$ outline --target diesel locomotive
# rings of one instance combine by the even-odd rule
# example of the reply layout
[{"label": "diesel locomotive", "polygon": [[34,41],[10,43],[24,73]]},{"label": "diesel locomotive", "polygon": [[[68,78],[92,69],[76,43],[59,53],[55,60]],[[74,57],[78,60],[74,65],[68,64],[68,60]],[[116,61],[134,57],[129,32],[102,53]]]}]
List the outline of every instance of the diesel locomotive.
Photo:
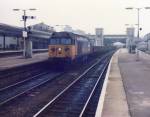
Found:
[{"label": "diesel locomotive", "polygon": [[92,46],[90,40],[89,41],[88,37],[81,35],[76,34],[69,32],[54,32],[51,36],[51,38],[49,40],[49,48],[48,46],[49,54],[49,59],[54,60],[62,60],[71,61],[75,60],[82,59],[86,58],[92,51]]}]

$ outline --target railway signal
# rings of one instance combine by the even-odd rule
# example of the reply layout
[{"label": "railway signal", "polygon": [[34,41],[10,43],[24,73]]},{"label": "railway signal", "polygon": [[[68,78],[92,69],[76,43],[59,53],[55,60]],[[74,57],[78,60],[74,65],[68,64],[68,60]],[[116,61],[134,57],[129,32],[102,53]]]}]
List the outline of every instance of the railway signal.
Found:
[{"label": "railway signal", "polygon": [[[33,8],[30,8],[32,9],[13,9],[14,11],[18,11],[22,10],[23,11],[23,15],[22,18],[24,22],[24,29],[22,33],[22,34],[24,41],[24,47],[23,56],[26,58],[28,58],[26,46],[26,42],[25,42],[28,35],[27,34],[27,30],[26,23],[27,19],[35,19],[35,16],[27,16],[26,13],[27,10],[33,11],[37,9]],[[32,57],[32,54],[30,54],[29,57]],[[28,52],[31,53],[33,52]],[[31,48],[31,50],[32,50],[32,49]]]},{"label": "railway signal", "polygon": [[35,19],[37,17],[33,16],[25,16],[23,15],[22,17],[23,21],[29,19]]}]

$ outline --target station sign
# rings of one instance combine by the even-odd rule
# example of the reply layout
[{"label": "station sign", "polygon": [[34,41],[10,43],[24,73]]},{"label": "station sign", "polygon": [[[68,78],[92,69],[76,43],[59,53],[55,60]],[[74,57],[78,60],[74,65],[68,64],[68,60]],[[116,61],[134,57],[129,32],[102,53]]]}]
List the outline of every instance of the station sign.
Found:
[{"label": "station sign", "polygon": [[22,31],[22,35],[25,39],[28,35],[27,34],[27,31]]}]

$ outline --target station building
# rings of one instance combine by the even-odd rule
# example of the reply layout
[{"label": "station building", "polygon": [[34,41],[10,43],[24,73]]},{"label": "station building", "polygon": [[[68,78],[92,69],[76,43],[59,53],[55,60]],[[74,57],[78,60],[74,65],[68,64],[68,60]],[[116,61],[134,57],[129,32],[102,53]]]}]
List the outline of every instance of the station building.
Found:
[{"label": "station building", "polygon": [[[23,29],[22,27],[18,27],[5,24],[0,23],[0,50],[20,50],[24,48],[23,45],[22,31]],[[51,35],[54,31],[53,27],[47,25],[43,23],[38,23],[40,24],[36,24],[28,27],[28,38],[32,40],[33,49],[47,49],[48,45],[48,39],[49,39]]]}]

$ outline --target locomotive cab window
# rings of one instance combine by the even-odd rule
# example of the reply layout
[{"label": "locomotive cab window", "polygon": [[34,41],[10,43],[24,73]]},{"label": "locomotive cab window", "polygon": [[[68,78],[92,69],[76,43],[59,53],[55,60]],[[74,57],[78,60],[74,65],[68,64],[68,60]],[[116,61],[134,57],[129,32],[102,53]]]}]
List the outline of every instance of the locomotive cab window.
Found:
[{"label": "locomotive cab window", "polygon": [[51,38],[49,44],[52,45],[60,45],[58,44],[69,45],[74,44],[74,40],[69,38]]},{"label": "locomotive cab window", "polygon": [[55,45],[59,44],[59,39],[53,38],[50,39],[50,43],[51,45]]},{"label": "locomotive cab window", "polygon": [[68,45],[72,44],[71,41],[71,39],[67,38],[63,38],[59,41],[61,41],[61,44],[65,44]]}]

